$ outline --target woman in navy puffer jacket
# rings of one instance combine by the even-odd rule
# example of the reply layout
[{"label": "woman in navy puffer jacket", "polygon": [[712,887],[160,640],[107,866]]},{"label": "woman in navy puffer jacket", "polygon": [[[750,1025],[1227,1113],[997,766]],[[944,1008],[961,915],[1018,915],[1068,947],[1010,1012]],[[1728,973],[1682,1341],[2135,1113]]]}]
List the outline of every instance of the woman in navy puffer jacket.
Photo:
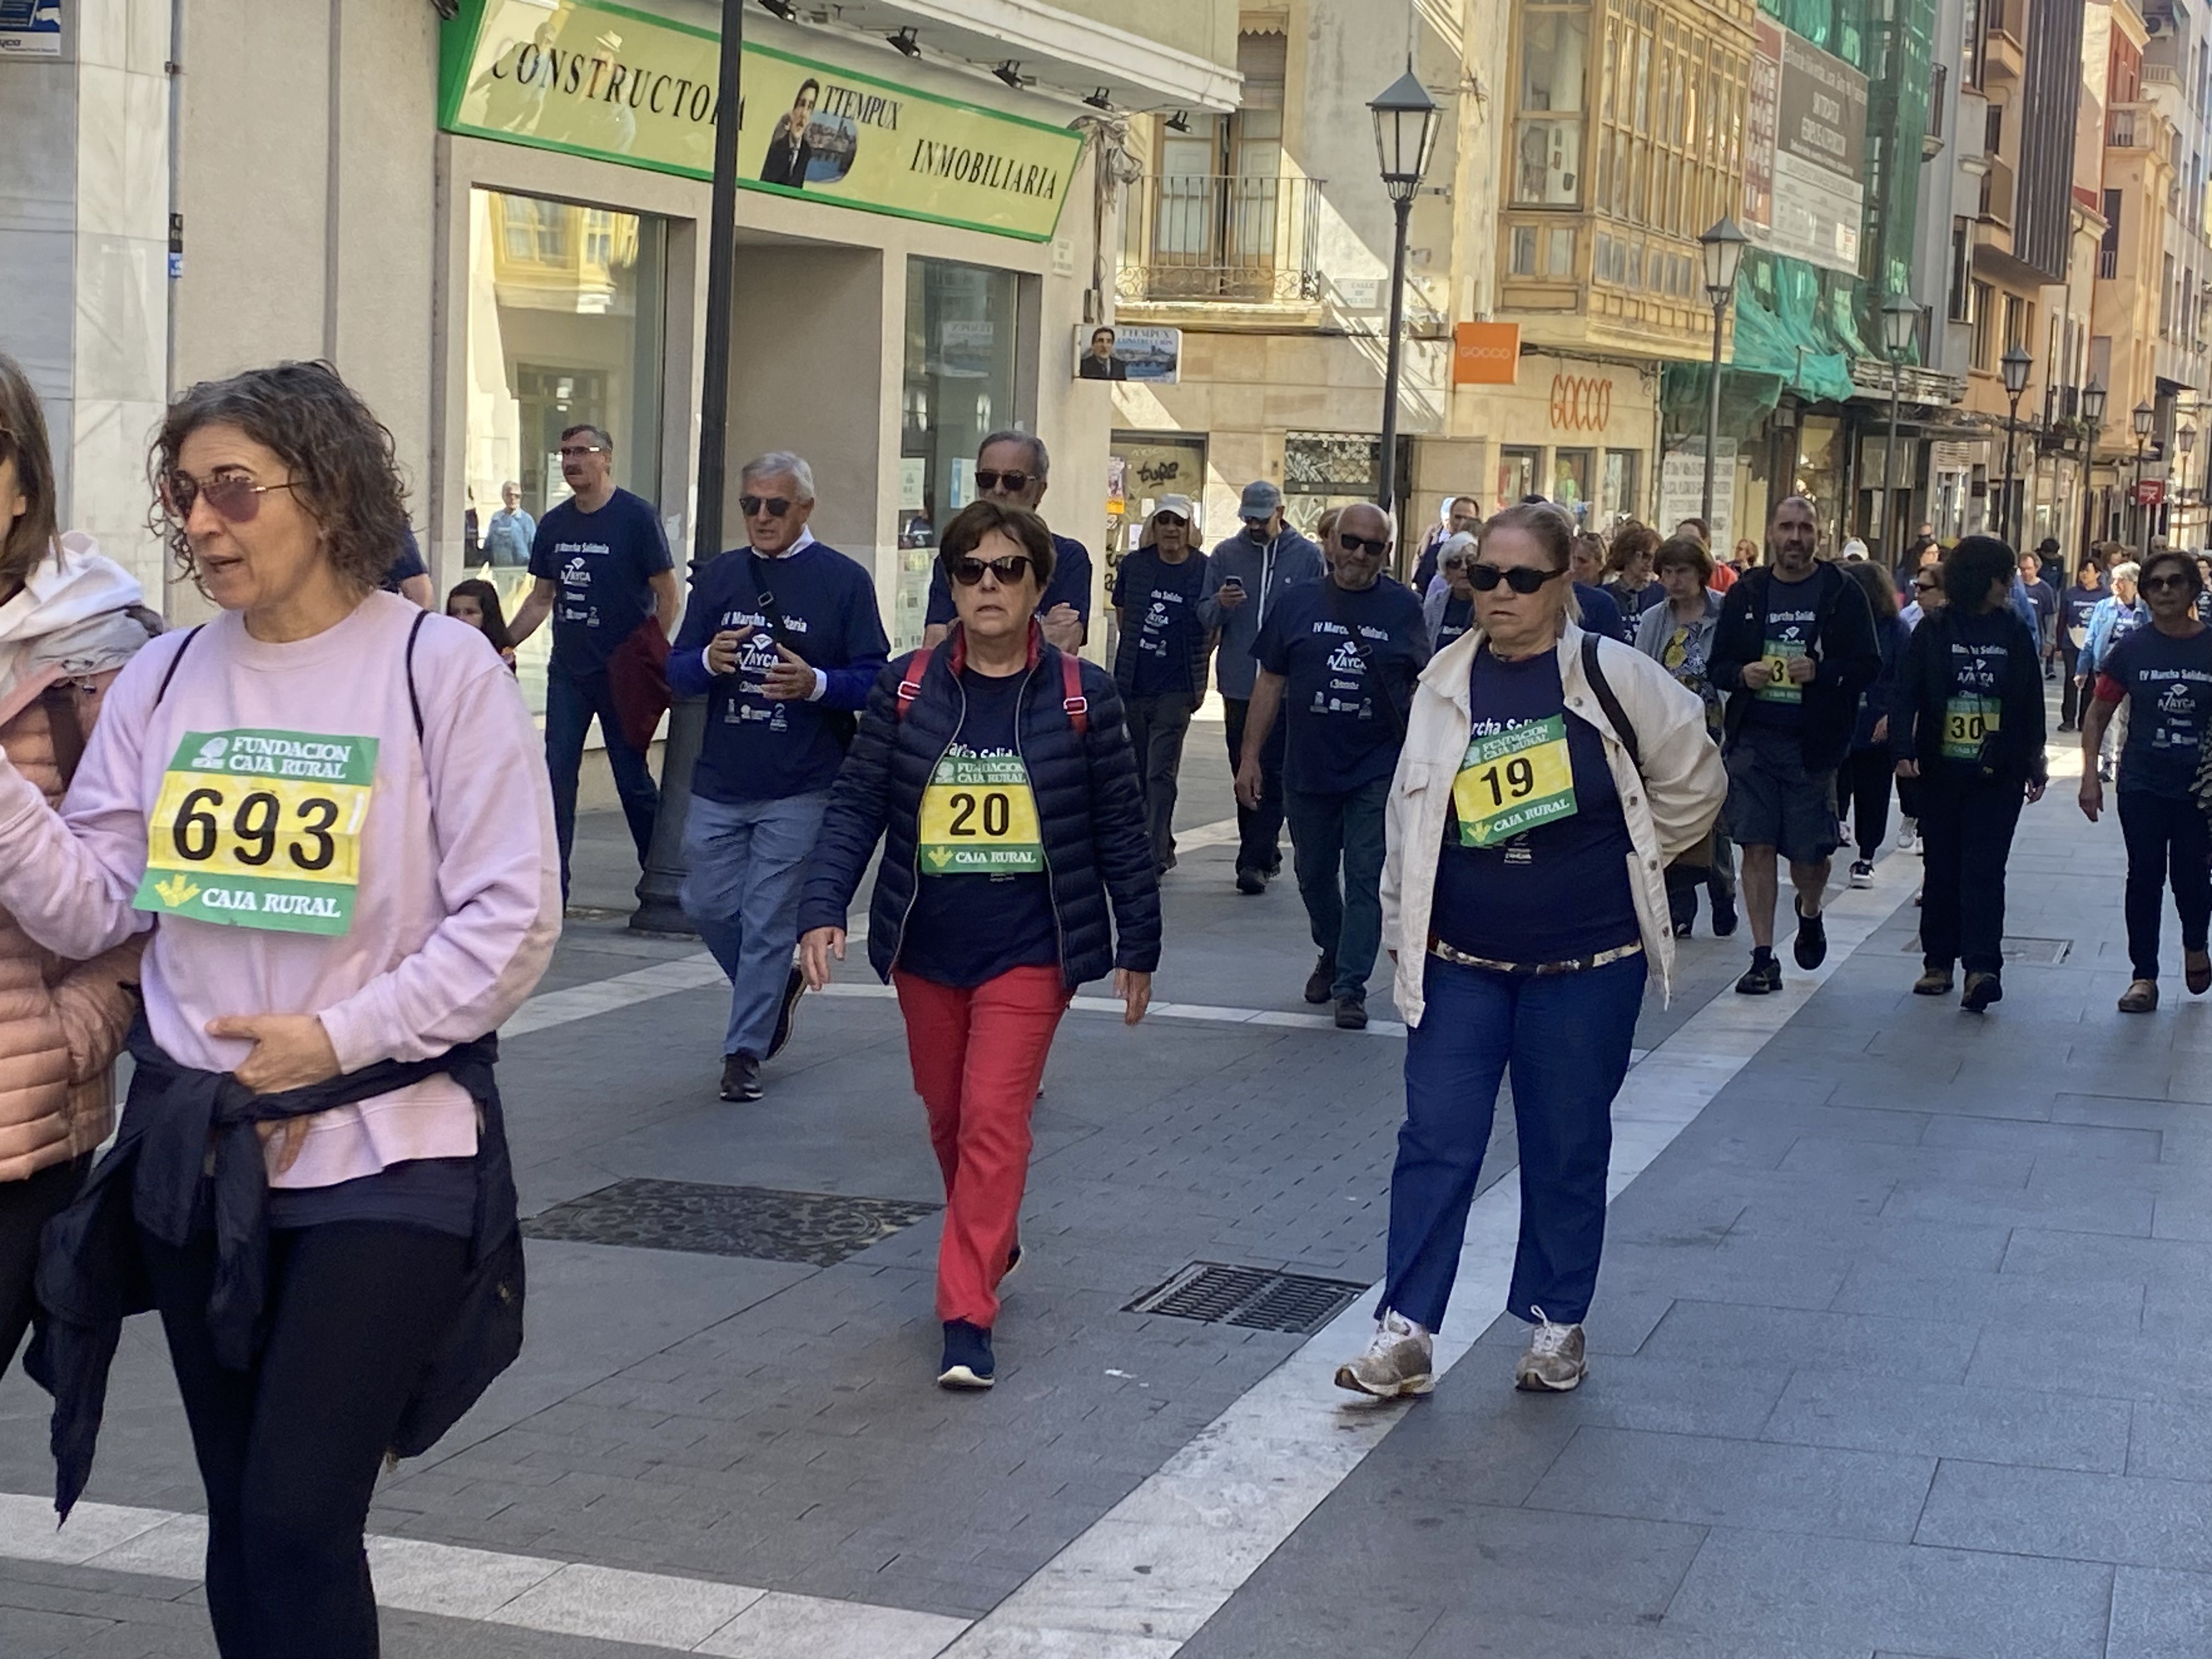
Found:
[{"label": "woman in navy puffer jacket", "polygon": [[916,1091],[923,1098],[947,1196],[936,1297],[945,1337],[939,1384],[975,1389],[992,1384],[998,1284],[1021,1255],[1016,1234],[1030,1145],[1030,1115],[1055,1030],[1077,987],[1112,971],[1128,1024],[1142,1018],[1160,951],[1160,903],[1138,776],[1115,684],[1104,672],[1046,644],[1032,615],[1053,574],[1054,544],[1036,514],[988,499],[963,509],[945,530],[939,555],[961,620],[942,647],[893,661],[878,683],[835,785],[800,904],[802,969],[817,990],[844,952],[847,913],[878,838],[885,843],[870,913],[869,960],[898,991]]}]

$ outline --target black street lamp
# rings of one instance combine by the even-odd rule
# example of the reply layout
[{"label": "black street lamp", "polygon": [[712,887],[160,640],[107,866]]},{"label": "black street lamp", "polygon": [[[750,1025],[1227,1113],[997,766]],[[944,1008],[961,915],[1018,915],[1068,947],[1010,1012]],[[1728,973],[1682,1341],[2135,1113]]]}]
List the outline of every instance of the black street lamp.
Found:
[{"label": "black street lamp", "polygon": [[2014,458],[2018,407],[2033,368],[2033,360],[2017,343],[2008,348],[2001,362],[2002,380],[2009,401],[2003,476],[2004,483],[2005,522],[2000,532],[2017,548],[2019,533],[2014,474]]},{"label": "black street lamp", "polygon": [[2139,404],[2132,412],[2131,423],[2136,443],[2136,507],[2139,522],[2140,556],[2148,559],[2151,537],[2151,519],[2148,502],[2142,499],[2148,442],[2155,416],[2155,410],[2148,402]]},{"label": "black street lamp", "polygon": [[1410,210],[1430,161],[1439,125],[1440,108],[1414,76],[1409,54],[1406,73],[1369,104],[1374,124],[1382,179],[1395,208],[1395,222],[1379,471],[1378,504],[1387,514],[1395,514],[1395,464],[1405,274]]},{"label": "black street lamp", "polygon": [[2183,460],[2177,472],[2180,481],[2171,491],[2174,505],[2171,510],[2170,526],[2175,532],[2170,540],[2179,540],[2181,526],[2174,521],[2180,516],[2180,510],[2189,495],[2188,482],[2197,430],[2192,426],[2184,425],[2177,432],[2176,440]]},{"label": "black street lamp", "polygon": [[2083,514],[2083,539],[2079,563],[2088,560],[2094,538],[2094,510],[2092,496],[2092,477],[2094,447],[2100,434],[2107,402],[2107,393],[2101,382],[2094,378],[2081,392],[2080,408],[2085,428],[2081,466],[2081,498]]},{"label": "black street lamp", "polygon": [[1891,538],[1891,526],[1896,517],[1894,465],[1899,432],[1903,359],[1914,343],[1920,319],[1920,309],[1905,294],[1893,295],[1882,307],[1884,344],[1889,364],[1892,392],[1884,462],[1881,511],[1876,530],[1880,555],[1885,562],[1891,562],[1895,545]]},{"label": "black street lamp", "polygon": [[1706,295],[1713,310],[1713,319],[1701,507],[1701,515],[1710,533],[1713,533],[1716,462],[1719,416],[1723,329],[1727,307],[1730,305],[1748,237],[1730,216],[1725,216],[1700,236]]}]

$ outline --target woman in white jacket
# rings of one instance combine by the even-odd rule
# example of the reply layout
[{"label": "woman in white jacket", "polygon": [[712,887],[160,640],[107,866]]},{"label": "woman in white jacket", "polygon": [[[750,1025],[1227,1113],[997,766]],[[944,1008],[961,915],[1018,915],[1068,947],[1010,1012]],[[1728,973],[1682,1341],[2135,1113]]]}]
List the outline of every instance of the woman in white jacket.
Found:
[{"label": "woman in white jacket", "polygon": [[1522,1220],[1509,1310],[1534,1328],[1515,1376],[1522,1389],[1572,1389],[1585,1373],[1582,1321],[1595,1285],[1602,1241],[1613,1100],[1625,1075],[1648,973],[1666,985],[1673,957],[1664,871],[1671,860],[1702,842],[1725,800],[1727,780],[1698,698],[1647,656],[1575,626],[1568,570],[1572,525],[1555,507],[1531,503],[1503,510],[1485,526],[1474,566],[1474,628],[1433,659],[1418,685],[1388,809],[1382,936],[1396,963],[1395,1000],[1408,1022],[1407,1109],[1393,1178],[1389,1265],[1372,1346],[1336,1373],[1340,1386],[1381,1397],[1426,1393],[1432,1386],[1432,1341],[1449,1299],[1502,1079],[1510,1066],[1522,1159]]}]

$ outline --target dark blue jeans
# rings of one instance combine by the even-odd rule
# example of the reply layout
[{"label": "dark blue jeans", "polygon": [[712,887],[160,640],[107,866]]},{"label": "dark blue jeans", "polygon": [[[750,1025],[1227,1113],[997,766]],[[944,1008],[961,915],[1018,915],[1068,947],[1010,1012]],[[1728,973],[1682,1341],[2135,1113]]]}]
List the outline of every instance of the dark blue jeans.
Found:
[{"label": "dark blue jeans", "polygon": [[630,745],[623,733],[606,673],[574,676],[556,666],[549,669],[544,734],[564,896],[568,888],[580,772],[587,732],[595,716],[599,722],[619,799],[642,866],[649,852],[659,803],[658,793],[644,755]]},{"label": "dark blue jeans", "polygon": [[[1237,806],[1240,840],[1236,867],[1240,874],[1249,871],[1272,876],[1280,866],[1279,835],[1285,817],[1282,777],[1285,738],[1285,717],[1279,713],[1261,751],[1262,786],[1259,807]],[[1241,763],[1249,701],[1224,696],[1224,725],[1231,778]]]},{"label": "dark blue jeans", "polygon": [[1363,1000],[1382,939],[1379,884],[1385,858],[1385,810],[1391,782],[1387,777],[1349,792],[1328,793],[1285,789],[1284,797],[1298,888],[1309,916],[1311,937],[1324,962],[1333,966],[1332,995]]},{"label": "dark blue jeans", "polygon": [[1389,1309],[1432,1330],[1440,1328],[1457,1271],[1467,1221],[1490,1136],[1500,1082],[1510,1065],[1519,1146],[1522,1215],[1507,1310],[1522,1319],[1580,1323],[1593,1296],[1603,1241],[1611,1134],[1610,1109],[1627,1068],[1648,967],[1642,954],[1583,972],[1525,978],[1426,958],[1424,1017],[1409,1033],[1405,1068],[1407,1105],[1393,1175],[1387,1276],[1377,1314]]}]

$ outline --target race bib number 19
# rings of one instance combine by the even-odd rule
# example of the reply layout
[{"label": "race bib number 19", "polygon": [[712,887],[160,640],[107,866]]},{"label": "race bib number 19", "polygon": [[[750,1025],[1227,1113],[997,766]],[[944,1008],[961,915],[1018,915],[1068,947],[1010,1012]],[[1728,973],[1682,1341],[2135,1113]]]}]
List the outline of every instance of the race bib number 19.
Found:
[{"label": "race bib number 19", "polygon": [[148,866],[133,901],[137,908],[214,924],[340,936],[350,928],[359,874],[359,837],[373,793],[378,742],[375,738],[263,730],[185,733],[166,773],[149,826]]},{"label": "race bib number 19", "polygon": [[1564,715],[1515,726],[1498,734],[1476,737],[1470,742],[1452,787],[1462,846],[1474,848],[1493,847],[1540,824],[1573,816],[1577,810]]}]

